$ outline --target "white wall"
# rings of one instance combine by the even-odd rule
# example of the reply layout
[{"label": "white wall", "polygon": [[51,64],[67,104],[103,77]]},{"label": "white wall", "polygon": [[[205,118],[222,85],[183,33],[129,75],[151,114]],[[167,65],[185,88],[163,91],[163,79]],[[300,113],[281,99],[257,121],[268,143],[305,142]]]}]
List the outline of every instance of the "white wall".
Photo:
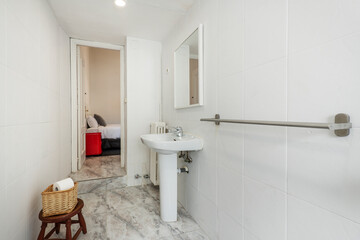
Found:
[{"label": "white wall", "polygon": [[90,69],[89,81],[90,93],[89,101],[90,101],[91,114],[98,114],[104,118],[107,123],[120,123],[120,51],[114,50],[90,47],[89,49]]},{"label": "white wall", "polygon": [[91,113],[90,98],[90,47],[86,46],[80,46],[80,55],[82,63],[82,77],[83,85],[85,96],[85,108],[88,112],[85,114],[89,114]]},{"label": "white wall", "polygon": [[142,179],[134,179],[135,173],[140,175],[149,174],[149,149],[141,142],[140,137],[143,134],[150,133],[150,123],[155,122],[160,120],[160,114],[161,90],[160,86],[161,80],[161,43],[132,37],[127,37],[126,50],[126,67],[127,107],[127,163],[128,185],[141,185]]},{"label": "white wall", "polygon": [[70,104],[69,53],[69,38],[58,25],[46,1],[0,1],[0,146],[0,211],[0,233],[1,239],[30,240],[36,239],[40,229],[38,214],[41,207],[41,193],[47,186],[69,174],[71,165]]},{"label": "white wall", "polygon": [[[193,158],[189,174],[179,177],[179,200],[190,212],[212,239],[239,240],[297,240],[360,239],[360,128],[360,93],[360,53],[359,49],[360,35],[360,2],[348,0],[339,1],[249,0],[200,0],[163,43],[162,68],[163,120],[172,125],[181,125],[185,130],[203,137],[205,143],[203,151],[191,154]],[[204,107],[179,110],[173,109],[173,52],[181,43],[200,23],[204,23],[205,43]],[[217,127],[213,124],[198,121],[203,117],[211,117],[218,112],[224,118],[326,122],[333,121],[333,116],[340,111],[350,114],[354,127],[349,137],[339,138],[327,130],[300,129],[222,124]]]}]

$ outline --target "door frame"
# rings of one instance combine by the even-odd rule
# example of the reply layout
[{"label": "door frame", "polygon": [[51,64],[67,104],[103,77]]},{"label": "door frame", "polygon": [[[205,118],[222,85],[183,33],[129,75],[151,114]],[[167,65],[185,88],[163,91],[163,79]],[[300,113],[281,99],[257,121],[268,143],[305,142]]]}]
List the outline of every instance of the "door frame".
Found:
[{"label": "door frame", "polygon": [[71,143],[71,162],[71,166],[72,172],[78,171],[78,163],[79,159],[78,152],[78,134],[79,130],[78,125],[78,114],[77,112],[80,93],[80,89],[78,89],[79,84],[79,80],[77,74],[77,46],[84,46],[102,48],[116,50],[120,51],[120,108],[121,117],[120,121],[121,127],[121,167],[126,167],[126,111],[125,107],[126,101],[126,95],[125,64],[125,50],[124,46],[106,43],[83,40],[79,39],[71,38],[70,40],[71,50],[70,48],[71,76]]}]

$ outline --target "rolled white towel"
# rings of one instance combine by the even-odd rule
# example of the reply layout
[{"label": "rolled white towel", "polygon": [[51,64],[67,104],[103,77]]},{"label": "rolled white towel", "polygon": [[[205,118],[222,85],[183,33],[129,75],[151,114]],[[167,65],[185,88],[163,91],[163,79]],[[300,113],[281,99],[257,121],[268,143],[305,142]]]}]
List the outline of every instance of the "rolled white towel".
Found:
[{"label": "rolled white towel", "polygon": [[74,183],[72,179],[71,178],[67,178],[65,179],[64,179],[60,181],[54,183],[53,186],[53,191],[62,191],[67,190],[73,187],[74,187]]}]

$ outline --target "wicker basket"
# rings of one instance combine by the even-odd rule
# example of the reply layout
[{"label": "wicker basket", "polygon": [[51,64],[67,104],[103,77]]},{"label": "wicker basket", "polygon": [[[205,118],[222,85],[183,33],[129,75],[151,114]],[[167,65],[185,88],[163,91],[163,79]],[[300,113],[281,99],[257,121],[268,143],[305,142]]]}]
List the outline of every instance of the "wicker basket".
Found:
[{"label": "wicker basket", "polygon": [[77,204],[77,200],[78,184],[76,181],[73,188],[67,190],[61,191],[53,191],[53,185],[51,185],[43,192],[42,193],[42,199],[43,215],[44,217],[57,215],[69,213],[75,208]]}]

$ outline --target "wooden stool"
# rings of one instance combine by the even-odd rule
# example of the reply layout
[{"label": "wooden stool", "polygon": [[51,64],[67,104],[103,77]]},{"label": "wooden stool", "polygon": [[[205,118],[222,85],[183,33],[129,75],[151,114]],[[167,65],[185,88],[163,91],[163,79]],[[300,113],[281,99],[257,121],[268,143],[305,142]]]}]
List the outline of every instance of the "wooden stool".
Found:
[{"label": "wooden stool", "polygon": [[[87,233],[86,225],[85,220],[81,212],[84,205],[83,201],[80,199],[78,199],[78,203],[73,211],[67,214],[52,216],[47,217],[43,217],[43,211],[41,210],[39,214],[39,218],[42,222],[41,230],[38,237],[38,240],[49,240],[51,236],[54,232],[59,233],[61,224],[65,224],[66,228],[66,239],[53,239],[56,240],[76,240],[79,235],[80,235],[81,231],[85,234]],[[73,224],[77,224],[79,222],[80,226],[73,238],[72,236],[71,229],[71,225]],[[45,231],[48,223],[55,223],[55,227],[45,236]],[[78,220],[71,220],[71,218],[76,215],[78,215]]]}]

